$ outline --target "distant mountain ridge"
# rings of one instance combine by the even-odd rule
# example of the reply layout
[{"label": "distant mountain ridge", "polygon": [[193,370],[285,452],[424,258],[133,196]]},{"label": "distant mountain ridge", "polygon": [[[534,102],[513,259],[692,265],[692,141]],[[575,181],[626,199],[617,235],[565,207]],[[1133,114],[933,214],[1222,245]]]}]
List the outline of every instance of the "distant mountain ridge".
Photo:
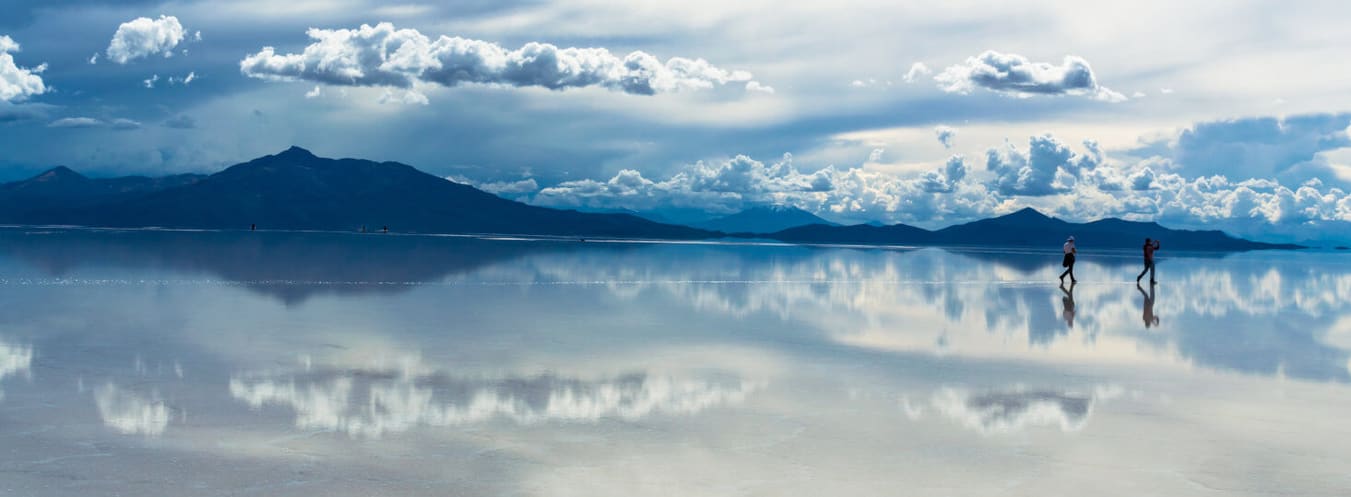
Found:
[{"label": "distant mountain ridge", "polygon": [[1079,248],[1131,249],[1141,246],[1146,237],[1163,241],[1164,247],[1186,250],[1212,250],[1219,251],[1302,248],[1298,245],[1265,243],[1236,238],[1217,230],[1173,230],[1152,222],[1138,222],[1112,218],[1085,223],[1074,223],[1050,217],[1030,207],[1005,215],[952,226],[933,231],[903,224],[884,226],[860,225],[835,227],[820,225],[797,227],[770,234],[768,238],[797,243],[836,243],[1013,247],[1058,247],[1070,236],[1075,236]]},{"label": "distant mountain ridge", "polygon": [[787,206],[756,206],[733,214],[691,225],[704,229],[729,233],[772,233],[800,226],[819,224],[832,226],[836,225],[809,212],[795,207]]},{"label": "distant mountain ridge", "polygon": [[25,180],[0,184],[0,223],[22,223],[36,213],[54,209],[93,205],[193,183],[206,176],[196,174],[184,174],[153,178],[141,176],[132,176],[103,179],[90,179],[64,166],[58,166]]},{"label": "distant mountain ridge", "polygon": [[591,213],[534,206],[510,200],[394,162],[322,158],[296,147],[236,165],[214,174],[91,179],[62,166],[27,179],[0,185],[0,224],[229,229],[246,229],[254,223],[261,229],[356,231],[363,227],[374,232],[387,225],[392,231],[422,233],[467,233],[668,239],[705,239],[726,236],[775,239],[787,242],[897,245],[1010,246],[1057,247],[1069,235],[1077,236],[1081,248],[1137,248],[1145,237],[1161,239],[1167,248],[1224,251],[1299,247],[1238,239],[1219,231],[1172,230],[1151,222],[1135,222],[1111,218],[1088,223],[1073,223],[1051,217],[1029,208],[1002,216],[931,230],[903,224],[836,226],[801,209],[762,207],[689,226],[657,222],[626,213]]},{"label": "distant mountain ridge", "polygon": [[[20,224],[61,224],[104,227],[229,228],[246,229],[253,224],[265,229],[357,230],[364,226],[372,231],[387,226],[396,231],[431,233],[484,233],[686,239],[711,237],[715,233],[688,227],[657,223],[624,214],[594,214],[537,207],[515,202],[393,162],[320,158],[296,146],[278,154],[261,157],[191,181],[80,202],[61,203],[86,190],[69,170],[55,170],[18,184],[53,182],[43,176],[61,177],[59,183],[70,187],[50,189],[37,196],[42,207],[18,211],[5,222]],[[0,205],[16,201],[0,194]],[[33,188],[15,186],[13,191],[24,192]],[[102,180],[115,183],[126,179]]]}]

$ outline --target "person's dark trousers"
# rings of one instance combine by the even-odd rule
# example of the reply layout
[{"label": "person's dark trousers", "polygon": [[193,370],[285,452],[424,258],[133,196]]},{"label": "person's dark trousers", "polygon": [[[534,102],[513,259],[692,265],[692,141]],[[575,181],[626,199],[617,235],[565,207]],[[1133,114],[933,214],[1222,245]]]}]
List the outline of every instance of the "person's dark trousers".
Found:
[{"label": "person's dark trousers", "polygon": [[1137,277],[1137,283],[1148,272],[1150,276],[1150,284],[1155,283],[1155,265],[1154,261],[1150,260],[1145,260],[1145,266],[1141,273]]},{"label": "person's dark trousers", "polygon": [[1075,261],[1071,260],[1066,270],[1060,275],[1059,279],[1063,281],[1066,275],[1070,276],[1072,282],[1077,281],[1073,274],[1074,262]]}]

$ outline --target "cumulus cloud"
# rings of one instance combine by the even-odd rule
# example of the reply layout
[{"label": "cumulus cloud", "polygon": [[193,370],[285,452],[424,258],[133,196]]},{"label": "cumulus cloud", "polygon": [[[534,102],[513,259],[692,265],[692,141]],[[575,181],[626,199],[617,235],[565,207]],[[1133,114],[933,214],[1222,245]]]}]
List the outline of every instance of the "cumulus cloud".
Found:
[{"label": "cumulus cloud", "polygon": [[30,97],[46,93],[49,89],[39,74],[45,71],[47,67],[45,63],[33,68],[26,68],[18,66],[12,54],[20,51],[20,45],[8,36],[0,35],[0,102],[17,102],[25,100]]},{"label": "cumulus cloud", "polygon": [[149,89],[153,89],[160,78],[156,73],[149,78],[143,80],[142,84],[145,88]]},{"label": "cumulus cloud", "polygon": [[946,148],[950,149],[952,146],[952,139],[956,136],[958,129],[944,125],[940,125],[934,128],[937,140]]},{"label": "cumulus cloud", "polygon": [[986,168],[995,175],[994,188],[1003,195],[1041,196],[1067,192],[1078,180],[1084,171],[1093,169],[1102,162],[1102,154],[1096,143],[1091,141],[1085,142],[1086,155],[1074,152],[1049,133],[1031,137],[1027,151],[1021,150],[1011,143],[1006,143],[1001,147],[989,148],[986,153]]},{"label": "cumulus cloud", "polygon": [[649,179],[637,170],[623,170],[606,181],[588,180],[567,181],[541,190],[532,199],[537,204],[564,207],[617,208],[641,211],[664,207],[695,208],[728,213],[759,205],[788,205],[832,218],[860,222],[879,219],[929,223],[976,216],[991,211],[996,205],[990,193],[979,183],[965,181],[967,169],[961,157],[956,155],[939,169],[915,178],[907,178],[857,167],[843,169],[832,166],[804,171],[795,166],[791,155],[786,154],[780,161],[768,164],[743,155],[715,163],[699,162],[663,180]]},{"label": "cumulus cloud", "polygon": [[943,91],[953,93],[968,94],[976,88],[982,88],[1002,94],[1023,98],[1042,95],[1082,95],[1109,102],[1118,102],[1126,100],[1125,96],[1100,85],[1088,62],[1082,58],[1070,55],[1065,57],[1060,65],[1031,61],[1021,55],[987,51],[977,56],[968,58],[963,64],[950,66],[934,77]]},{"label": "cumulus cloud", "polygon": [[118,28],[105,51],[108,59],[118,64],[125,64],[133,60],[158,54],[167,58],[172,56],[174,50],[185,38],[187,32],[176,17],[162,15],[157,19],[142,17],[122,23]]},{"label": "cumulus cloud", "polygon": [[674,57],[664,61],[641,51],[635,51],[621,58],[602,48],[561,48],[550,44],[532,42],[512,51],[488,41],[442,36],[434,40],[413,29],[398,29],[388,22],[373,26],[363,25],[356,29],[309,29],[308,36],[314,41],[300,53],[279,54],[273,47],[266,47],[240,61],[241,72],[247,76],[266,80],[307,81],[334,85],[383,87],[410,89],[419,84],[453,87],[464,84],[488,84],[518,87],[540,87],[556,90],[594,86],[641,95],[709,88],[734,82],[745,82],[747,90],[766,91],[771,89],[753,81],[750,73],[719,68],[702,59]]},{"label": "cumulus cloud", "polygon": [[921,78],[932,74],[932,70],[923,63],[921,62],[914,62],[903,77],[904,81],[907,83],[912,83]]}]

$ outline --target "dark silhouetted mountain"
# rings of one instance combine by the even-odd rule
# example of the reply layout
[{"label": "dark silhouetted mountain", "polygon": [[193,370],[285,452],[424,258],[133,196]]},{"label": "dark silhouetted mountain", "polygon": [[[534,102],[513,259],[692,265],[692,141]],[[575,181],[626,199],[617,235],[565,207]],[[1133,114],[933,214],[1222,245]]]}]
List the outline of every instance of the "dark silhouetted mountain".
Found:
[{"label": "dark silhouetted mountain", "polygon": [[772,233],[795,227],[816,224],[833,226],[836,225],[804,210],[789,206],[760,206],[744,210],[738,213],[695,224],[693,226],[714,231],[719,231],[729,233]]},{"label": "dark silhouetted mountain", "polygon": [[23,223],[35,213],[56,209],[67,209],[105,203],[121,198],[126,198],[164,189],[187,185],[202,179],[202,175],[186,174],[154,178],[136,176],[102,179],[90,179],[64,166],[59,166],[28,179],[0,184],[0,223]]},{"label": "dark silhouetted mountain", "polygon": [[1172,249],[1222,251],[1285,248],[1300,248],[1296,245],[1260,243],[1236,238],[1219,231],[1198,231],[1169,229],[1153,222],[1135,222],[1112,218],[1086,223],[1073,223],[1047,216],[1030,207],[1010,214],[953,226],[934,231],[901,224],[883,227],[864,225],[836,227],[816,225],[794,228],[770,234],[769,238],[800,243],[840,243],[1006,247],[1059,247],[1068,236],[1075,236],[1080,249],[1128,249],[1141,246],[1146,237],[1163,241],[1164,247]]},{"label": "dark silhouetted mountain", "polygon": [[656,223],[630,215],[585,213],[531,206],[492,195],[467,185],[455,183],[400,163],[321,158],[294,146],[283,152],[239,164],[191,183],[129,197],[120,196],[108,202],[30,212],[20,224],[64,224],[105,227],[239,228],[254,224],[263,229],[318,230],[356,230],[363,226],[373,230],[386,226],[395,231],[433,233],[482,233],[653,238],[700,238],[716,235],[699,229]]}]

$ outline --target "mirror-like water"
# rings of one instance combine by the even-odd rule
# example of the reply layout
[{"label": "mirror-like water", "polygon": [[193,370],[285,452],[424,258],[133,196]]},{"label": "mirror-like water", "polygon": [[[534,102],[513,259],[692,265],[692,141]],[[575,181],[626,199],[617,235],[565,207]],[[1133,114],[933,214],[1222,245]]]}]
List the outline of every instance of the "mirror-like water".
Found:
[{"label": "mirror-like water", "polygon": [[55,495],[1067,495],[1089,487],[1104,495],[1351,495],[1351,256],[1334,253],[1159,254],[1159,287],[1136,287],[1139,254],[1081,248],[1078,286],[1057,288],[1057,251],[829,248],[770,245],[607,243],[370,235],[6,229],[0,240],[0,494]]}]

